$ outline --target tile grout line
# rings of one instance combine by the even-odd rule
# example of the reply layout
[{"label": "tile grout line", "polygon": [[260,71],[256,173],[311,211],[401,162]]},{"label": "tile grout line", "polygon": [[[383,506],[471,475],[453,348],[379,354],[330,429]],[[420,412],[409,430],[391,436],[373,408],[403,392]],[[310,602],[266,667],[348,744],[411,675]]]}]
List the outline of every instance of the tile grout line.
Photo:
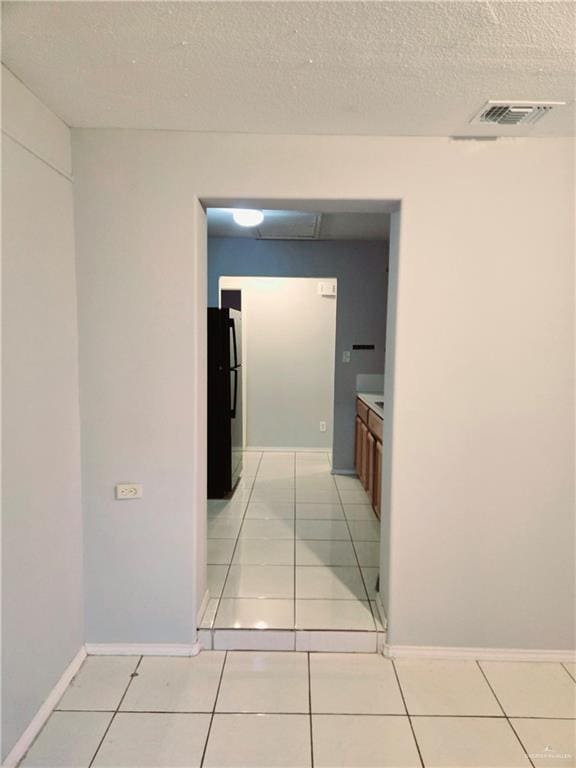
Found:
[{"label": "tile grout line", "polygon": [[213,722],[216,712],[216,708],[221,686],[228,657],[228,651],[224,651],[224,658],[219,678],[211,714],[210,720],[207,731],[203,750],[200,763],[200,768],[203,768]]},{"label": "tile grout line", "polygon": [[[425,719],[453,719],[494,720],[506,720],[506,715],[483,715],[411,714],[410,718],[414,720]],[[389,718],[406,717],[406,713],[330,712],[319,711],[313,713],[318,716],[329,717]],[[296,711],[284,712],[273,710],[223,710],[214,714],[241,715],[270,715],[293,716],[308,716],[308,711],[300,712]],[[211,715],[213,711],[189,710],[121,710],[120,714],[202,715]],[[574,718],[530,717],[524,716],[513,719],[524,720],[576,722]],[[97,710],[58,710],[59,712],[113,714],[113,712],[105,712]],[[249,653],[293,653],[290,651],[264,651],[253,650]],[[243,653],[243,650],[229,649],[225,653]],[[297,653],[319,653],[314,651]],[[356,653],[354,652],[342,652],[346,653]]]},{"label": "tile grout line", "polygon": [[495,691],[486,674],[479,661],[475,660],[477,666],[503,714],[507,722],[515,736],[521,748],[528,760],[531,766],[535,768],[534,764],[528,752],[519,736]]},{"label": "tile grout line", "polygon": [[366,596],[371,616],[374,623],[374,631],[378,631],[374,614],[371,603],[371,599],[368,591],[360,563],[354,540],[350,528],[349,523],[339,489],[333,475],[332,476],[333,482],[334,482],[342,509],[347,528],[354,553],[362,582]]},{"label": "tile grout line", "polygon": [[566,666],[566,664],[562,662],[560,663],[562,667],[566,672],[572,681],[576,683],[576,677],[572,675],[572,674]]},{"label": "tile grout line", "polygon": [[[319,597],[315,598],[311,597],[303,598],[299,598],[299,600],[306,601],[321,601],[319,600],[334,602],[358,602],[367,603],[371,601],[362,598],[362,599],[353,596],[348,598]],[[227,597],[221,598],[228,600],[273,600],[291,602],[293,598],[287,597],[238,596],[234,597]],[[356,570],[356,566],[329,566],[297,566],[304,568],[347,568],[351,570]],[[290,566],[282,565],[250,565],[247,567],[262,568],[290,568]],[[333,631],[352,631],[375,632],[375,629],[369,629],[351,630],[330,630]],[[322,630],[314,630],[317,631],[324,631]]]},{"label": "tile grout line", "polygon": [[132,673],[116,708],[113,712],[112,716],[104,732],[88,765],[88,768],[92,768],[95,760],[107,736],[125,698],[135,676],[137,676],[143,657],[141,654]]},{"label": "tile grout line", "polygon": [[[370,630],[358,630],[356,631],[377,632],[377,629],[368,593],[359,560],[351,533],[341,496],[340,491],[335,480],[334,475],[330,473],[330,478],[336,491],[338,498],[338,503],[341,509],[343,517],[352,547],[361,581],[363,586],[371,616],[374,623],[374,628]],[[357,603],[364,601],[360,598],[355,597],[348,601]],[[334,574],[333,567],[339,567],[332,564],[324,566],[330,569]],[[351,631],[345,629],[337,630],[333,629],[329,631]],[[330,598],[315,598],[318,599],[332,599]]]},{"label": "tile grout line", "polygon": [[407,704],[396,667],[394,659],[391,659],[392,666],[400,693],[405,711],[416,747],[421,765],[421,768],[425,768],[425,766],[420,748],[410,714],[408,710]]},{"label": "tile grout line", "polygon": [[[335,563],[330,564],[308,563],[306,564],[298,564],[298,567],[306,568],[317,567],[340,567],[356,569],[358,567],[356,564],[344,565],[339,565]],[[291,563],[258,563],[247,563],[243,564],[253,567],[291,567]],[[299,539],[300,542],[344,543],[350,543],[346,540],[338,539]],[[246,541],[263,542],[275,541],[278,542],[287,542],[291,539],[265,539],[267,538],[255,539],[246,539]],[[311,522],[342,522],[339,520],[327,520],[322,519],[318,520],[314,520]],[[210,566],[226,566],[226,563],[215,563]],[[232,539],[211,539],[214,541],[232,541]],[[370,568],[377,570],[376,566],[362,566],[365,568]],[[263,522],[271,518],[262,518]],[[378,543],[376,542],[361,542],[364,543]],[[555,663],[553,662],[540,662],[543,663]],[[283,518],[284,521],[289,518]],[[346,599],[354,599],[352,598],[343,598]]]},{"label": "tile grout line", "polygon": [[296,627],[296,552],[297,532],[296,509],[297,479],[296,456],[296,452],[294,452],[293,485],[294,496],[293,511],[294,514],[293,519],[293,620],[294,642],[294,651],[296,651],[297,642]]},{"label": "tile grout line", "polygon": [[[504,720],[508,719],[505,714],[494,715],[468,714],[413,714],[409,715],[413,720],[434,718],[443,719],[463,719]],[[350,717],[387,718],[406,717],[406,713],[382,712],[349,712],[317,711],[315,715],[326,717]],[[118,714],[140,714],[211,715],[214,710],[136,710],[124,709]],[[293,711],[285,712],[274,710],[263,710],[259,711],[245,710],[224,710],[216,714],[243,715],[249,715],[272,714],[286,716],[307,716],[309,711]],[[514,717],[515,720],[526,720],[575,722],[576,718],[541,716],[523,716]],[[64,709],[54,711],[59,713],[100,714],[114,714],[116,710]],[[290,651],[267,651],[231,649],[220,653],[293,653]],[[297,652],[310,654],[323,652],[309,651],[311,652]],[[346,654],[356,652],[342,652]]]},{"label": "tile grout line", "polygon": [[239,528],[236,536],[234,545],[227,568],[226,574],[218,600],[218,603],[212,624],[211,630],[212,634],[212,648],[214,648],[214,632],[216,629],[216,621],[219,612],[232,565],[237,548],[241,532],[246,516],[258,474],[264,454],[261,453],[254,479],[251,485],[249,494],[246,503]]},{"label": "tile grout line", "polygon": [[313,732],[312,707],[311,684],[311,663],[310,652],[307,652],[308,683],[308,695],[309,717],[310,739],[311,764],[311,768],[314,768],[314,755]]}]

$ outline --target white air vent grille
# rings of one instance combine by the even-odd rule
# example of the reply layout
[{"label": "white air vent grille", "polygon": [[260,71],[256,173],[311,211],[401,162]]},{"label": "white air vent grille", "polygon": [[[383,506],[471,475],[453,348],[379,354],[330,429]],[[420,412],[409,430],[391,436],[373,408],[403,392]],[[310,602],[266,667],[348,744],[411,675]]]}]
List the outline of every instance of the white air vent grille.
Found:
[{"label": "white air vent grille", "polygon": [[504,126],[531,125],[537,122],[555,107],[564,105],[566,102],[543,102],[495,101],[489,101],[484,106],[474,117],[470,122],[484,124],[494,124]]}]

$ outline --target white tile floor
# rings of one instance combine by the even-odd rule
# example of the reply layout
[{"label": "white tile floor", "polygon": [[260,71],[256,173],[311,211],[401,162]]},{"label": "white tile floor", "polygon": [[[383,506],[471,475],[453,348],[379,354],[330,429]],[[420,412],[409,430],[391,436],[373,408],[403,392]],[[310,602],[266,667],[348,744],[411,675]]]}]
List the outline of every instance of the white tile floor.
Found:
[{"label": "white tile floor", "polygon": [[[280,648],[301,648],[305,635],[296,640],[295,633],[332,631],[375,633],[382,630],[374,605],[379,559],[379,524],[359,481],[353,477],[332,475],[328,453],[246,452],[242,480],[229,501],[209,501],[208,509],[208,584],[211,600],[202,619],[203,641],[208,647],[237,647],[223,644],[225,638],[232,638],[231,630],[281,630],[294,633],[291,640],[283,633]],[[359,647],[366,640],[356,637],[353,646],[342,644],[342,650],[365,650]],[[213,637],[206,641],[206,630],[213,631]],[[258,648],[268,641],[258,637]],[[377,650],[374,633],[372,650]]]},{"label": "white tile floor", "polygon": [[103,765],[112,768],[276,768],[390,767],[512,768],[523,766],[576,767],[576,681],[570,674],[574,665],[497,662],[406,660],[393,662],[377,654],[337,654],[284,652],[206,651],[194,658],[89,657],[21,764],[30,768],[86,768]]}]

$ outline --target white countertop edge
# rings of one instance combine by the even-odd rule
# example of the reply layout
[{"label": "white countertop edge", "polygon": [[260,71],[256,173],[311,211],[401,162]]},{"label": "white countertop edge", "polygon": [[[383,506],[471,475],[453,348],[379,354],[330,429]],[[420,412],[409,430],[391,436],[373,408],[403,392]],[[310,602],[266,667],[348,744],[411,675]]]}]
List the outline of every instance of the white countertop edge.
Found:
[{"label": "white countertop edge", "polygon": [[376,405],[376,401],[384,401],[384,395],[379,393],[362,393],[358,392],[356,396],[360,399],[375,413],[383,420],[384,416],[383,408]]}]

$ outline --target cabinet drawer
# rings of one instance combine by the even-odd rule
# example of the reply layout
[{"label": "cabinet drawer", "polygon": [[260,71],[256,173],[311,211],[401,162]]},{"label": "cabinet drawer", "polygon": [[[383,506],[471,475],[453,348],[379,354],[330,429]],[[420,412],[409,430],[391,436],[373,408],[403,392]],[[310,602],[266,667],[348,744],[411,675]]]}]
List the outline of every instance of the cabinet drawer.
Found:
[{"label": "cabinet drawer", "polygon": [[383,432],[383,420],[372,411],[370,409],[368,416],[368,426],[371,432],[381,441]]},{"label": "cabinet drawer", "polygon": [[369,410],[367,406],[357,397],[356,404],[356,409],[357,415],[361,418],[364,423],[368,424],[368,418]]}]

